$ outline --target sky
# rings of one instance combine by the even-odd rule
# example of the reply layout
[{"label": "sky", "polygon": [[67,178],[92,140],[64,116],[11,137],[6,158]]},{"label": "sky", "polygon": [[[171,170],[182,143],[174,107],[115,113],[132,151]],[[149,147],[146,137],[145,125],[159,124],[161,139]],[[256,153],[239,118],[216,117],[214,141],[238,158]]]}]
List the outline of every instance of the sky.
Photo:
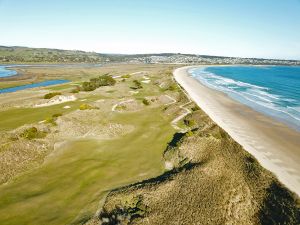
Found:
[{"label": "sky", "polygon": [[300,59],[300,0],[253,0],[249,1],[243,0],[192,0],[0,0],[0,45],[9,46],[16,46],[39,47],[91,51],[103,53],[163,53],[167,52],[180,53],[189,53],[205,55],[290,59]]}]

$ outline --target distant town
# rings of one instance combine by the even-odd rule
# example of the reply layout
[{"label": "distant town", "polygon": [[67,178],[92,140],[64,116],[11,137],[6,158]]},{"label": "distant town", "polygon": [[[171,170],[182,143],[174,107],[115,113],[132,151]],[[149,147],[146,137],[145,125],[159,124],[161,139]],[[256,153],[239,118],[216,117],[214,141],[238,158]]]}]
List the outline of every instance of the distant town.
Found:
[{"label": "distant town", "polygon": [[263,65],[300,65],[300,60],[290,60],[272,59],[250,58],[228,57],[189,54],[173,53],[151,54],[136,54],[132,55],[118,54],[105,54],[93,52],[88,52],[73,50],[64,50],[56,49],[38,48],[16,47],[17,46],[10,47],[4,46],[0,46],[0,63],[4,64],[21,63],[113,63],[135,63],[158,64],[231,64],[240,64]]},{"label": "distant town", "polygon": [[300,65],[300,61],[294,60],[287,60],[267,59],[249,58],[227,57],[212,56],[198,55],[175,54],[166,55],[153,55],[130,57],[124,59],[131,63],[159,63],[182,64],[247,64],[262,65],[260,64],[269,65]]}]

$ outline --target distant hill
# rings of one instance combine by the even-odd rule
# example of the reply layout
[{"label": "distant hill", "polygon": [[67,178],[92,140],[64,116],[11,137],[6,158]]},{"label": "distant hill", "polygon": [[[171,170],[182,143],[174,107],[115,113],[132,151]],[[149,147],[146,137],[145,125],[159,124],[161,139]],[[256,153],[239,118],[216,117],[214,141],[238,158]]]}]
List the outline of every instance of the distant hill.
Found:
[{"label": "distant hill", "polygon": [[129,55],[123,54],[105,54],[93,52],[89,52],[74,50],[66,50],[42,48],[33,48],[13,46],[12,47],[0,46],[0,63],[99,63],[112,62],[135,63],[158,63],[181,64],[242,64],[265,65],[300,65],[300,61],[294,60],[265,59],[253,58],[226,57],[222,56],[213,56],[203,55],[172,53],[148,54],[133,54]]},{"label": "distant hill", "polygon": [[49,49],[45,48],[37,48],[19,47],[15,46],[11,47],[0,46],[0,63],[16,63],[14,62],[20,63],[24,62],[25,63],[80,63],[97,63],[105,61],[104,57],[97,53],[93,52],[88,52],[72,50]]}]

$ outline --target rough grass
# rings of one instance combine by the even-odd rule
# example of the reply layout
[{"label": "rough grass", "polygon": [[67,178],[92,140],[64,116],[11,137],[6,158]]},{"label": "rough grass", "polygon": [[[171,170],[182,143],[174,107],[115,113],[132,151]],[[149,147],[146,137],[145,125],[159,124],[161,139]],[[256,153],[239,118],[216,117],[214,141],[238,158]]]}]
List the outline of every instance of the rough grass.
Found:
[{"label": "rough grass", "polygon": [[[299,198],[280,184],[272,174],[260,166],[256,159],[247,152],[209,119],[202,111],[198,110],[187,118],[193,118],[198,127],[193,130],[193,135],[181,134],[175,134],[164,154],[165,159],[173,164],[173,169],[155,178],[143,181],[111,192],[108,196],[100,214],[92,220],[90,224],[210,224],[300,224],[300,217]],[[147,212],[137,215],[128,211],[128,207],[124,201],[128,196],[139,197]]]},{"label": "rough grass", "polygon": [[[0,187],[0,224],[80,224],[85,222],[93,216],[98,206],[100,200],[110,189],[135,182],[160,174],[165,170],[162,161],[162,154],[174,131],[170,124],[171,118],[164,116],[159,107],[142,109],[136,112],[124,113],[114,113],[110,111],[112,106],[104,104],[105,108],[101,107],[100,114],[109,107],[109,113],[105,121],[100,121],[104,123],[111,122],[133,126],[133,132],[113,139],[99,141],[86,139],[71,141],[55,150],[46,158],[46,162],[40,167],[28,172],[5,185]],[[63,113],[63,115],[78,109],[83,102],[79,100],[58,105],[40,108],[13,108],[0,112],[0,116],[6,120],[0,121],[0,126],[3,131],[11,130],[27,123],[36,123],[47,118],[57,118],[55,114]],[[94,105],[96,100],[108,98],[117,99],[129,93],[131,81],[118,83],[117,91],[111,92],[111,87],[100,88],[93,93],[79,93],[84,103]],[[148,84],[140,95],[142,99],[150,94],[160,93]],[[50,76],[56,76],[57,71],[67,71],[55,68],[56,72],[52,75],[52,70],[47,70]],[[62,108],[67,105],[71,106],[71,110]],[[71,76],[76,77],[76,72],[72,72]],[[35,69],[36,74],[42,70]],[[133,68],[128,67],[128,73]],[[86,80],[88,75],[81,79]],[[53,127],[54,131],[59,127]]]},{"label": "rough grass", "polygon": [[[217,126],[197,107],[193,107],[194,113],[186,117],[186,125],[181,121],[184,128],[193,129],[185,134],[176,134],[169,122],[181,112],[177,106],[187,101],[185,96],[172,88],[162,90],[159,85],[167,87],[172,84],[171,75],[165,75],[166,65],[107,65],[100,68],[72,69],[54,68],[24,68],[22,79],[35,77],[39,79],[52,78],[68,79],[79,82],[107,73],[114,75],[122,75],[144,70],[153,82],[144,85],[133,97],[130,91],[134,80],[141,81],[142,75],[132,75],[123,82],[118,78],[115,87],[101,87],[92,92],[79,92],[77,101],[41,108],[11,108],[0,112],[0,132],[11,130],[28,123],[36,124],[47,117],[56,118],[55,114],[63,113],[63,116],[57,119],[58,126],[51,126],[52,132],[43,139],[29,139],[21,138],[0,146],[0,159],[6,154],[7,163],[14,165],[15,173],[23,172],[5,185],[0,186],[0,224],[83,224],[87,221],[97,223],[105,219],[119,218],[122,222],[131,221],[137,224],[195,224],[195,220],[200,224],[279,224],[297,224],[299,220],[299,203],[294,195],[286,189],[267,171],[263,169],[251,155],[246,152],[221,129]],[[108,140],[90,139],[86,138],[74,140],[64,138],[58,122],[75,110],[83,114],[94,111],[90,117],[101,115],[92,125],[116,123],[135,127],[128,133],[117,135]],[[111,108],[115,103],[134,97],[142,106],[135,112],[112,112]],[[141,101],[145,98],[167,94],[182,102],[166,107],[152,101],[150,106],[143,105]],[[83,103],[98,106],[99,110],[78,111],[79,107]],[[56,145],[54,152],[53,145],[47,146],[46,140],[56,142],[55,136],[67,142]],[[110,193],[98,218],[91,220],[109,192]],[[171,171],[165,172],[164,159],[173,164]],[[49,87],[30,91],[40,98],[42,90],[50,90]],[[5,172],[8,167],[4,162],[0,169]],[[80,117],[76,117],[78,124],[82,122]],[[68,104],[72,109],[63,109]],[[91,119],[88,115],[83,121]],[[20,162],[29,162],[25,166]]]},{"label": "rough grass", "polygon": [[84,110],[97,109],[97,107],[95,107],[86,103],[84,103],[80,105],[79,108],[80,110]]},{"label": "rough grass", "polygon": [[72,142],[62,148],[55,151],[43,166],[39,169],[18,179],[7,185],[0,187],[0,220],[1,224],[65,224],[69,223],[79,214],[82,216],[87,214],[91,216],[95,213],[99,200],[106,190],[134,182],[160,174],[164,170],[161,158],[165,145],[172,136],[173,130],[166,118],[162,117],[159,109],[154,109],[128,115],[122,114],[116,115],[114,121],[127,124],[132,124],[136,127],[134,132],[114,140],[102,141],[85,140]]},{"label": "rough grass", "polygon": [[44,138],[45,137],[47,133],[42,131],[40,131],[35,127],[31,127],[26,129],[21,133],[21,135],[20,136],[29,140],[34,139],[40,138]]}]

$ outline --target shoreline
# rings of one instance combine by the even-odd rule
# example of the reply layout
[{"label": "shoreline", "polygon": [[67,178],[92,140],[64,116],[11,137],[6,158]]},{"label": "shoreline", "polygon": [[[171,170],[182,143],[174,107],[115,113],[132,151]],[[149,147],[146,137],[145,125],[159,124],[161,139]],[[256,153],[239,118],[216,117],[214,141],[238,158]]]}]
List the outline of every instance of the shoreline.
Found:
[{"label": "shoreline", "polygon": [[217,124],[222,128],[236,141],[244,147],[244,149],[254,156],[262,166],[275,174],[279,180],[288,188],[300,197],[300,163],[300,153],[298,149],[300,145],[300,133],[287,126],[268,117],[232,99],[224,93],[217,91],[205,86],[189,75],[188,70],[192,68],[200,67],[202,66],[189,66],[176,69],[173,73],[175,79],[185,90],[196,104]]}]

